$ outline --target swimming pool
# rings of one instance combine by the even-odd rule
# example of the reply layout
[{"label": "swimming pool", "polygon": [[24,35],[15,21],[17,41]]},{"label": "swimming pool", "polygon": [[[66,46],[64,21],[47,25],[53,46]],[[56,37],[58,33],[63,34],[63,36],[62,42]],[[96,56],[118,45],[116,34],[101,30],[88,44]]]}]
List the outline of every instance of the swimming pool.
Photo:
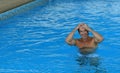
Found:
[{"label": "swimming pool", "polygon": [[[1,32],[0,41],[0,69],[0,73],[120,73],[120,66],[119,68],[120,62],[120,47],[119,42],[120,36],[119,31],[120,21],[120,7],[120,1],[116,1],[110,0],[111,1],[106,1],[90,0],[92,1],[84,0],[85,1],[79,0],[63,0],[59,1],[51,0],[45,7],[41,8],[41,6],[39,6],[35,8],[30,11],[17,15],[6,20],[4,20],[0,21],[0,34]],[[78,55],[78,51],[77,47],[73,46],[70,46],[65,43],[65,39],[67,35],[71,32],[73,28],[77,26],[76,25],[81,22],[85,22],[87,24],[96,31],[100,33],[104,38],[103,42],[99,44],[97,51],[97,54],[100,56],[99,59],[100,62],[96,68],[96,66],[86,65],[81,65],[79,64]],[[79,36],[77,32],[76,31],[75,37],[78,38]]]}]

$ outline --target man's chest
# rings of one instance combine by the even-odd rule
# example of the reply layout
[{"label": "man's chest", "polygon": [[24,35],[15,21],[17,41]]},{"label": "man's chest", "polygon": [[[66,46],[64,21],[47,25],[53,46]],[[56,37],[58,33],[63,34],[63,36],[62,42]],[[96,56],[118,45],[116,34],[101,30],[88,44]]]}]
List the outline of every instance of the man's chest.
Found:
[{"label": "man's chest", "polygon": [[92,39],[88,41],[82,41],[78,40],[76,44],[76,46],[78,46],[80,48],[92,48],[96,47],[96,45],[93,39]]}]

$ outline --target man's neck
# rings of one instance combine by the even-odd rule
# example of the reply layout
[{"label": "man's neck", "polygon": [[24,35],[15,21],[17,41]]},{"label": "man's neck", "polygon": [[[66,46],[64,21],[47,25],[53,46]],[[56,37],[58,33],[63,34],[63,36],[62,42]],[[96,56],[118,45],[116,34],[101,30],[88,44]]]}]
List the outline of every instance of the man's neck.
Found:
[{"label": "man's neck", "polygon": [[87,41],[89,37],[88,35],[86,38],[82,38],[83,41]]}]

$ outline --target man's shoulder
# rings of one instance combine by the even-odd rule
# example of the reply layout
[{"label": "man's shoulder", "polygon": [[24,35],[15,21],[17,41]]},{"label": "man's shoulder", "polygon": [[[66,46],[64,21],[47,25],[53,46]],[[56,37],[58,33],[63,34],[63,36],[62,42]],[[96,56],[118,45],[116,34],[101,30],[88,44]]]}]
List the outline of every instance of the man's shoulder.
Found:
[{"label": "man's shoulder", "polygon": [[96,44],[98,44],[98,42],[95,42],[95,37],[90,37],[92,41]]},{"label": "man's shoulder", "polygon": [[75,39],[75,43],[76,42],[79,43],[77,42],[82,42],[82,38],[77,38],[79,39]]}]

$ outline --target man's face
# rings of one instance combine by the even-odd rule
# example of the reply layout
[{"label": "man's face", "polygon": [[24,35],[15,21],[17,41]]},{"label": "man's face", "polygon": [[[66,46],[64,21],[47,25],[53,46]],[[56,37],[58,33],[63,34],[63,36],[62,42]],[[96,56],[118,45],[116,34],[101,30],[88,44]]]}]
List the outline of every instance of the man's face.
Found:
[{"label": "man's face", "polygon": [[86,28],[81,27],[78,29],[80,30],[79,34],[80,34],[82,38],[87,38],[88,34],[88,31],[84,29]]}]

